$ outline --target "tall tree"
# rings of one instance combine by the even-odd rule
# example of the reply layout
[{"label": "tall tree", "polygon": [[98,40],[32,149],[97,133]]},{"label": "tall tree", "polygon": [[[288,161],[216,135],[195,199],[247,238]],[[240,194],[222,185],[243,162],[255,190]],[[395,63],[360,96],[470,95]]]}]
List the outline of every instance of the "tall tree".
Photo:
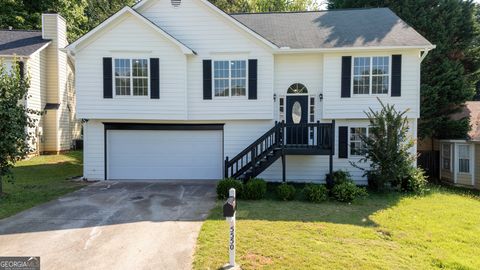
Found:
[{"label": "tall tree", "polygon": [[121,9],[126,6],[131,6],[138,1],[134,0],[87,0],[87,4],[85,8],[85,15],[87,18],[87,23],[84,27],[87,32]]},{"label": "tall tree", "polygon": [[208,0],[212,3],[221,9],[228,13],[253,12],[271,12],[294,11],[300,11],[318,9],[317,1],[313,0]]},{"label": "tall tree", "polygon": [[66,19],[67,23],[68,37],[69,41],[73,41],[90,30],[94,27],[126,5],[131,5],[135,3],[135,0],[44,0],[40,1],[24,0],[0,0],[0,28],[7,28],[10,26],[16,29],[29,29],[27,30],[41,29],[41,14],[47,12],[53,12],[58,13]]},{"label": "tall tree", "polygon": [[[430,52],[422,65],[421,98],[421,118],[419,124],[419,137],[429,136],[437,138],[452,137],[460,138],[466,136],[465,130],[468,130],[468,120],[460,123],[453,123],[448,116],[456,111],[462,105],[473,97],[475,86],[479,76],[480,59],[480,53],[478,45],[478,20],[475,5],[471,0],[328,0],[328,9],[343,8],[387,7],[391,9],[405,21],[438,47]],[[445,128],[455,126],[455,132],[445,133]]]},{"label": "tall tree", "polygon": [[3,192],[3,182],[7,179],[11,179],[11,169],[16,162],[24,157],[31,152],[28,142],[32,135],[25,130],[35,127],[36,118],[31,117],[33,113],[39,115],[40,112],[25,108],[23,101],[27,99],[27,94],[29,86],[28,79],[21,75],[21,69],[19,65],[15,64],[12,71],[8,71],[3,63],[0,62],[0,154],[0,197]]}]

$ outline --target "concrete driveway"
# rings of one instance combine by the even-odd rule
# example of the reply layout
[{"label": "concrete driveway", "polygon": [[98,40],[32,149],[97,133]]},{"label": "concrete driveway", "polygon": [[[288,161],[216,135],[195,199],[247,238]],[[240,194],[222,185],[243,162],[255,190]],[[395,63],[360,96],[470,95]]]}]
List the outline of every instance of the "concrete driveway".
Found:
[{"label": "concrete driveway", "polygon": [[6,219],[0,220],[0,256],[41,256],[41,269],[190,269],[196,241],[202,222],[215,204],[215,182],[196,181],[170,182],[115,182],[110,181],[96,183],[51,202],[38,206]]}]

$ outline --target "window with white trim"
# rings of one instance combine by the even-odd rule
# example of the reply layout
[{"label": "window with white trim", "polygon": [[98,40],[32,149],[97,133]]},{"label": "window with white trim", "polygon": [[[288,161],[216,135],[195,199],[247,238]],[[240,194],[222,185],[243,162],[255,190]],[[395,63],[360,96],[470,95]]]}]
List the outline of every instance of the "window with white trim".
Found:
[{"label": "window with white trim", "polygon": [[352,84],[353,94],[357,95],[382,94],[388,94],[390,86],[390,56],[376,56],[374,57],[354,57],[353,62],[353,69]]},{"label": "window with white trim", "polygon": [[362,137],[367,137],[368,135],[368,129],[365,127],[351,127],[350,130],[350,155],[355,156],[361,156],[365,155],[366,151],[366,146],[362,139]]},{"label": "window with white trim", "polygon": [[458,154],[459,168],[459,172],[462,173],[470,173],[470,146],[468,145],[458,145]]},{"label": "window with white trim", "polygon": [[279,99],[279,119],[280,121],[284,121],[285,119],[285,97],[283,96],[282,95]]},{"label": "window with white trim", "polygon": [[215,97],[245,97],[247,90],[247,64],[246,60],[223,60],[219,61],[213,61],[213,93]]},{"label": "window with white trim", "polygon": [[442,144],[442,169],[450,171],[451,169],[451,145],[449,144]]},{"label": "window with white trim", "polygon": [[313,96],[310,97],[309,110],[309,121],[310,123],[314,123],[315,121],[315,97]]},{"label": "window with white trim", "polygon": [[115,77],[114,84],[115,92],[116,96],[148,96],[149,90],[149,75],[148,68],[149,64],[148,59],[115,59],[114,64]]}]

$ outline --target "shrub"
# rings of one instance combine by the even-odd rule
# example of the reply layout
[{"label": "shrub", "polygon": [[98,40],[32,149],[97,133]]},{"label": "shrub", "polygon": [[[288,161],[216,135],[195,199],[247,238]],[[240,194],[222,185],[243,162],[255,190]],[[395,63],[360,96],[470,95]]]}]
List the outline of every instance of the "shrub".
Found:
[{"label": "shrub", "polygon": [[303,190],[306,200],[312,202],[317,203],[325,201],[328,199],[328,191],[325,185],[311,184],[307,184]]},{"label": "shrub", "polygon": [[289,185],[285,183],[283,183],[276,188],[276,193],[279,199],[284,200],[282,201],[292,200],[295,198],[296,192],[295,188],[293,185]]},{"label": "shrub", "polygon": [[332,190],[332,193],[335,199],[341,202],[351,202],[360,197],[364,197],[368,195],[365,188],[358,187],[352,182],[345,182],[335,186]]},{"label": "shrub", "polygon": [[420,168],[413,168],[409,174],[409,176],[402,181],[402,191],[411,192],[413,192],[420,195],[424,194],[427,189],[427,176],[425,176],[425,171]]},{"label": "shrub", "polygon": [[266,194],[267,190],[267,183],[262,179],[256,178],[250,180],[245,184],[243,192],[243,198],[251,200],[256,200],[264,198]]},{"label": "shrub", "polygon": [[339,170],[332,173],[332,178],[335,186],[336,185],[341,184],[346,182],[350,182],[352,181],[350,173],[347,171]]},{"label": "shrub", "polygon": [[389,188],[400,189],[402,184],[403,179],[408,178],[411,170],[416,159],[416,155],[412,153],[411,149],[414,145],[414,140],[409,131],[410,128],[408,119],[406,115],[409,110],[401,111],[397,111],[393,105],[385,104],[379,100],[381,107],[380,111],[369,110],[366,114],[369,120],[368,136],[362,134],[360,138],[365,146],[365,157],[361,158],[359,163],[369,163],[369,169],[354,162],[349,162],[355,167],[365,172],[370,181],[370,187],[381,190]]},{"label": "shrub", "polygon": [[217,195],[218,199],[224,199],[228,198],[230,188],[235,188],[237,198],[241,198],[243,191],[243,185],[241,181],[233,179],[234,178],[228,178],[222,180],[218,182],[216,192],[217,190]]}]

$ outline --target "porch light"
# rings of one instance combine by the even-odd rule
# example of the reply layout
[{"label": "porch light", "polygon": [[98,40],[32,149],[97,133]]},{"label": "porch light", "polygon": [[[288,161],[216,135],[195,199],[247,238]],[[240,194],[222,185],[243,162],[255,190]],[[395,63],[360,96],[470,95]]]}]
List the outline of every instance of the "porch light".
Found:
[{"label": "porch light", "polygon": [[275,92],[273,96],[274,102],[275,102],[277,98],[277,96]]},{"label": "porch light", "polygon": [[324,100],[323,99],[323,93],[320,93],[319,96],[320,101]]}]

